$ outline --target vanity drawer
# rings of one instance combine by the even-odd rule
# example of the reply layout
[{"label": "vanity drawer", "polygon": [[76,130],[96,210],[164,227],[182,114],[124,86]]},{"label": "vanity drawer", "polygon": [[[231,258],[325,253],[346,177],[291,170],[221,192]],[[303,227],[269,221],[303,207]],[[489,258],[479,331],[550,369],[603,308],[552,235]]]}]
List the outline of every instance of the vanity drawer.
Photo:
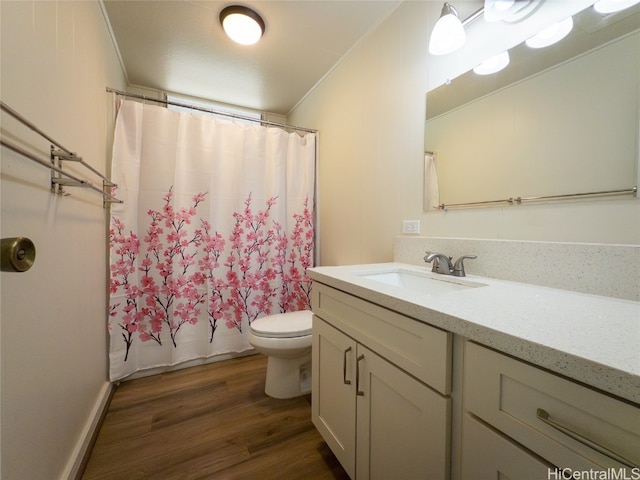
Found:
[{"label": "vanity drawer", "polygon": [[324,320],[439,392],[447,396],[451,390],[451,362],[452,334],[332,288],[315,282],[312,291],[312,310]]},{"label": "vanity drawer", "polygon": [[515,359],[467,341],[464,356],[464,404],[466,409],[558,467],[580,469],[620,468],[624,466],[636,466],[640,464],[640,408]]},{"label": "vanity drawer", "polygon": [[497,479],[538,480],[550,478],[549,472],[553,470],[552,466],[479,421],[468,414],[464,414],[463,425],[461,480],[493,480]]}]

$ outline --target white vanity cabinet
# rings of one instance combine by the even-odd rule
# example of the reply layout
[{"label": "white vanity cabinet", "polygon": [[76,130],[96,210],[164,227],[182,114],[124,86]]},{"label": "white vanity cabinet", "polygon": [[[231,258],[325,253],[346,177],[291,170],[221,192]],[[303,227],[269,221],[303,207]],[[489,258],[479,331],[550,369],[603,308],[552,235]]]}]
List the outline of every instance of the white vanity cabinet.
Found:
[{"label": "white vanity cabinet", "polygon": [[[430,478],[440,480],[535,480],[547,478],[640,478],[640,416],[638,332],[638,303],[487,278],[475,278],[477,288],[452,278],[427,272],[423,267],[396,263],[312,268],[310,274],[314,281],[312,303],[314,315],[312,413],[313,422],[353,479],[372,478],[399,479]],[[453,283],[463,288],[439,290],[428,281]],[[403,284],[403,275],[419,277],[422,282]]]},{"label": "white vanity cabinet", "polygon": [[352,479],[385,479],[394,478],[443,480],[449,477],[451,358],[451,334],[321,284],[315,283],[313,293],[313,362],[312,417],[314,424]]},{"label": "white vanity cabinet", "polygon": [[[575,478],[560,476],[558,472],[614,470],[618,476],[607,478],[632,478],[640,474],[640,469],[634,467],[640,464],[640,409],[636,406],[472,342],[466,342],[464,357],[464,416],[462,434],[462,480],[476,480],[501,478]],[[548,477],[547,471],[555,472],[552,477]]]}]

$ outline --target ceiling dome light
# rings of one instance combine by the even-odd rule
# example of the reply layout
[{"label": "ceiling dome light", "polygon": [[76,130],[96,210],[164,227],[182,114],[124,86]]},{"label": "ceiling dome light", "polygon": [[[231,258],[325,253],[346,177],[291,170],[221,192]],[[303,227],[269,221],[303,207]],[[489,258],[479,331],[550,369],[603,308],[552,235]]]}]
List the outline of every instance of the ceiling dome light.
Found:
[{"label": "ceiling dome light", "polygon": [[466,37],[462,23],[459,18],[457,10],[448,3],[445,3],[442,9],[440,18],[437,21],[431,34],[429,45],[429,52],[434,55],[445,55],[453,52],[458,49],[464,44]]},{"label": "ceiling dome light", "polygon": [[487,75],[495,73],[503,69],[510,63],[510,59],[508,50],[486,60],[482,63],[473,69],[474,73],[481,75]]},{"label": "ceiling dome light", "polygon": [[640,0],[599,0],[594,5],[594,9],[598,12],[604,14],[616,12],[630,7],[640,2]]},{"label": "ceiling dome light", "polygon": [[568,17],[568,18],[551,26],[544,29],[537,34],[526,41],[527,46],[534,48],[543,48],[558,42],[566,36],[573,29],[573,21],[572,17]]},{"label": "ceiling dome light", "polygon": [[220,22],[227,35],[235,42],[244,45],[251,45],[256,43],[263,36],[265,29],[265,24],[261,17],[255,12],[247,7],[237,5],[233,5],[224,8],[220,14]]}]

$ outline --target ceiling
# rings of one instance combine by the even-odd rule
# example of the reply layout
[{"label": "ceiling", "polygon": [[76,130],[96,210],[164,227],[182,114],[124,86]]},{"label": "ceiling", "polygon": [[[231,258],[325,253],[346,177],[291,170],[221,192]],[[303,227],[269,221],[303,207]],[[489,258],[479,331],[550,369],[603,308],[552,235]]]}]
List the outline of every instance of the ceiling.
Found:
[{"label": "ceiling", "polygon": [[261,15],[266,25],[266,32],[258,44],[251,46],[235,45],[222,31],[218,17],[221,10],[234,2],[211,0],[102,0],[120,53],[129,84],[183,94],[285,115],[308,93],[357,42],[390,14],[400,2],[381,0],[291,0],[285,1],[253,0],[237,3],[249,6]]}]

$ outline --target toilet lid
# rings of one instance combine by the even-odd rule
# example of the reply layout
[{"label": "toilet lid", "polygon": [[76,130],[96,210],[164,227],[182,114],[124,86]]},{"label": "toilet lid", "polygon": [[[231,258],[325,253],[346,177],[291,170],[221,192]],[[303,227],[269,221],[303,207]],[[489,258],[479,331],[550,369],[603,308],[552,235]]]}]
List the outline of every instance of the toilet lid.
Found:
[{"label": "toilet lid", "polygon": [[305,336],[312,334],[312,312],[308,310],[300,310],[302,311],[290,312],[262,317],[257,319],[252,322],[250,327],[252,332],[257,336],[273,338],[288,338]]}]

